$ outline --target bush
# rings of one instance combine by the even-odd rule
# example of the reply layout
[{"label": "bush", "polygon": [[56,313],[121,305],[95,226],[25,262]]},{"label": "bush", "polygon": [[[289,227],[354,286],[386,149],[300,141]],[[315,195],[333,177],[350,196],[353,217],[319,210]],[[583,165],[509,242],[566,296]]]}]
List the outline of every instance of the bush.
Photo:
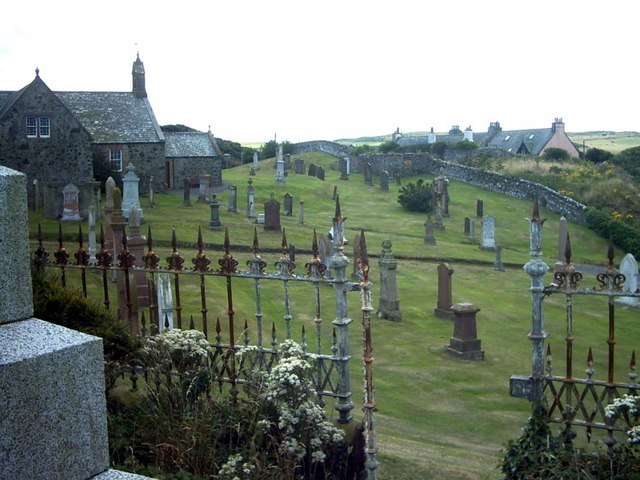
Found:
[{"label": "bush", "polygon": [[569,160],[570,156],[568,152],[562,148],[550,147],[545,150],[543,154],[543,158],[547,160],[562,161]]},{"label": "bush", "polygon": [[471,141],[467,140],[463,140],[454,144],[453,147],[454,149],[459,150],[467,151],[474,150],[478,148],[477,144]]},{"label": "bush", "polygon": [[607,161],[611,161],[614,156],[611,152],[604,150],[596,148],[591,148],[587,150],[584,159],[593,163],[601,163]]},{"label": "bush", "polygon": [[640,230],[612,217],[612,216],[593,208],[587,208],[584,215],[587,226],[606,239],[610,237],[614,244],[622,248],[625,252],[633,254],[636,257],[640,256]]},{"label": "bush", "polygon": [[410,211],[431,213],[433,209],[433,186],[425,183],[423,179],[418,179],[416,183],[408,183],[401,188],[398,200],[402,207]]},{"label": "bush", "polygon": [[401,147],[396,142],[392,141],[386,141],[378,146],[378,150],[379,152],[384,154],[385,153],[396,152],[400,151]]},{"label": "bush", "polygon": [[445,142],[438,142],[436,141],[435,143],[431,144],[431,153],[442,158],[444,154],[448,147],[448,144]]},{"label": "bush", "polygon": [[[261,158],[264,159],[268,158],[272,158],[276,156],[276,150],[278,143],[274,140],[270,140],[263,145],[261,151]],[[289,142],[285,140],[281,143],[283,151],[283,155],[290,153],[292,153],[293,149],[293,145]]]}]

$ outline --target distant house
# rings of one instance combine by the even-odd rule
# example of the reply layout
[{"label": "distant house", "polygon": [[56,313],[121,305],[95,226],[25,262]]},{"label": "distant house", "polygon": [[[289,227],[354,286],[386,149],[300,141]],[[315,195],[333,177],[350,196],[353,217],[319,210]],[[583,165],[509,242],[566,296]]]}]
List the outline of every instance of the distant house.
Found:
[{"label": "distant house", "polygon": [[81,217],[86,218],[89,205],[95,203],[98,186],[93,177],[93,158],[101,158],[109,162],[116,171],[123,171],[132,162],[140,179],[139,191],[144,194],[148,191],[149,182],[153,181],[154,191],[182,186],[182,182],[175,182],[175,178],[198,173],[212,173],[214,158],[221,155],[211,133],[172,136],[168,153],[166,138],[159,125],[147,96],[144,64],[138,55],[132,66],[132,92],[53,92],[42,80],[37,69],[35,79],[19,91],[0,91],[0,164],[25,173],[29,183],[29,201],[32,206],[37,198],[41,199],[47,217],[58,218],[62,212],[62,190],[69,182],[80,188],[79,199]]},{"label": "distant house", "polygon": [[202,173],[211,175],[212,186],[222,185],[222,163],[223,155],[211,131],[206,133],[198,132],[165,132],[165,183],[171,189],[182,187],[184,178],[197,179]]},{"label": "distant house", "polygon": [[565,125],[561,118],[556,118],[552,124],[551,128],[534,129],[503,131],[499,122],[491,122],[487,133],[474,133],[469,127],[463,131],[456,125],[446,134],[435,134],[432,128],[429,135],[415,136],[402,136],[398,129],[394,134],[393,139],[401,146],[406,146],[437,142],[454,143],[465,140],[474,142],[480,146],[497,148],[513,154],[541,155],[549,148],[560,148],[566,150],[571,157],[578,157],[579,153],[565,132]]}]

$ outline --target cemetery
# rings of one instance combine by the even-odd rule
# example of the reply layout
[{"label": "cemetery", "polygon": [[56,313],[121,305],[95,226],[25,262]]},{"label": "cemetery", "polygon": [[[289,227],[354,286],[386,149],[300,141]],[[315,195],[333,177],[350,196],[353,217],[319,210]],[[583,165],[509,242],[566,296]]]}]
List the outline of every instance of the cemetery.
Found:
[{"label": "cemetery", "polygon": [[[498,465],[509,441],[517,439],[531,412],[530,399],[540,384],[528,379],[533,370],[559,378],[566,374],[565,350],[572,349],[574,377],[612,381],[612,343],[618,358],[616,380],[635,386],[634,336],[635,296],[627,289],[615,307],[616,344],[611,337],[612,320],[606,294],[588,295],[597,275],[575,276],[583,265],[605,273],[602,281],[620,282],[613,263],[636,285],[637,264],[623,252],[612,253],[608,243],[580,224],[561,224],[559,215],[534,206],[530,201],[510,198],[453,180],[447,180],[447,194],[434,218],[403,210],[397,201],[399,186],[387,171],[354,173],[342,159],[335,170],[336,157],[320,153],[298,153],[286,171],[282,156],[224,170],[225,186],[212,193],[211,202],[196,202],[190,190],[154,195],[153,206],[129,198],[128,211],[117,201],[103,206],[115,210],[107,227],[138,240],[137,261],[153,250],[162,265],[181,257],[192,275],[180,275],[180,300],[173,295],[173,310],[166,307],[170,292],[165,276],[158,283],[158,295],[163,294],[165,308],[136,317],[133,329],[150,333],[154,320],[158,329],[193,326],[215,344],[242,345],[246,338],[271,346],[287,338],[337,357],[334,394],[325,398],[327,416],[338,425],[365,420],[369,478],[503,478]],[[31,211],[29,215],[30,252],[45,248],[54,264],[64,250],[71,258],[63,273],[68,284],[83,288],[72,256],[78,249],[78,236],[90,232],[85,219],[78,220],[71,200],[69,219],[62,224]],[[246,271],[256,268],[285,275],[283,282],[233,282],[233,304],[229,304],[230,275],[223,274],[231,263]],[[342,283],[309,281],[323,299],[321,305],[293,276],[303,275],[308,265],[326,265]],[[362,281],[354,264],[367,251],[371,300],[346,286]],[[100,253],[105,217],[103,207],[96,212],[93,247]],[[338,246],[325,236],[336,223],[346,239],[359,239]],[[568,315],[564,288],[577,285],[572,312]],[[100,292],[101,276],[87,271],[88,288]],[[548,286],[544,315],[544,331],[538,331],[543,291]],[[112,281],[110,298],[116,306],[119,290],[131,288]],[[560,394],[554,390],[553,415],[562,417],[565,404],[557,404]],[[316,336],[319,318],[337,331]],[[570,249],[558,247],[560,233],[570,232]],[[594,439],[612,440],[613,430],[593,431]],[[575,341],[566,343],[568,325],[576,329]],[[330,260],[338,248],[349,262]],[[237,186],[247,191],[246,203],[237,199]],[[121,304],[121,317],[134,307],[127,301]],[[587,444],[584,432],[577,431],[580,444]],[[587,325],[596,335],[580,336]],[[544,339],[552,351],[539,352]],[[204,275],[210,266],[222,275]],[[111,249],[117,248],[118,235],[112,235]],[[122,247],[134,251],[136,241]],[[363,358],[365,367],[372,368],[363,379]],[[588,405],[599,407],[601,399]]]}]

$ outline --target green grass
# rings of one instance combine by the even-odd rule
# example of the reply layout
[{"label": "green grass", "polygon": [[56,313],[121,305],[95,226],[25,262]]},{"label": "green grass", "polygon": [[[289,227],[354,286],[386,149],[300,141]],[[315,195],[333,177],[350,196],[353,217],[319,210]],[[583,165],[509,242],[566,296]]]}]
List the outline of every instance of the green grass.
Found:
[{"label": "green grass", "polygon": [[[403,319],[397,323],[375,319],[373,326],[376,439],[381,463],[379,479],[432,478],[463,479],[501,478],[496,466],[507,441],[518,437],[530,411],[528,402],[509,397],[509,375],[531,372],[531,345],[527,337],[531,327],[531,303],[529,278],[521,268],[529,259],[529,223],[533,203],[501,196],[454,181],[450,186],[450,217],[445,219],[445,232],[436,232],[437,246],[423,245],[425,215],[403,211],[397,201],[398,185],[383,193],[378,186],[366,187],[361,175],[353,174],[348,181],[339,181],[339,172],[329,168],[336,159],[320,153],[299,156],[326,168],[327,181],[290,173],[285,184],[276,184],[272,160],[263,161],[254,179],[257,212],[272,193],[281,203],[285,192],[294,197],[294,216],[281,219],[288,241],[298,248],[296,271],[302,273],[309,254],[313,229],[326,235],[334,214],[333,188],[337,185],[349,240],[364,229],[371,258],[374,306],[378,306],[378,256],[383,238],[391,238],[398,263],[397,272],[398,293]],[[225,233],[209,231],[210,206],[194,202],[192,207],[182,207],[182,193],[156,195],[157,207],[144,209],[146,224],[151,225],[157,253],[163,261],[168,254],[171,228],[175,228],[186,267],[191,265],[199,225],[202,229],[207,252],[215,269]],[[446,260],[453,269],[453,303],[468,302],[478,306],[478,333],[486,357],[483,362],[460,361],[444,351],[453,333],[453,323],[434,316],[437,299],[437,265]],[[604,298],[574,298],[575,376],[583,377],[588,346],[593,346],[597,378],[606,375],[607,306]],[[476,237],[481,235],[475,212],[477,198],[484,199],[484,214],[497,217],[496,241],[503,246],[502,259],[507,268],[502,273],[492,269],[496,254],[480,250],[463,235],[464,217],[476,219]],[[570,223],[574,263],[606,264],[607,242],[586,228]],[[351,342],[351,376],[355,417],[361,417],[361,350],[359,294],[349,294],[349,315],[353,318]],[[242,214],[233,214],[221,207],[221,221],[229,230],[232,252],[244,270],[255,225]],[[557,366],[553,373],[560,374],[565,330],[564,299],[545,299],[546,326]],[[315,345],[313,307],[308,288],[292,287],[293,339],[299,341],[301,325],[305,325],[309,346]],[[283,289],[280,282],[263,281],[264,325],[276,323],[280,340],[284,339]],[[226,334],[226,286],[222,278],[206,279],[210,339],[218,316]],[[624,370],[633,347],[635,311],[622,306],[618,310],[618,364]],[[233,280],[235,320],[255,325],[255,308],[252,282]],[[558,215],[542,210],[544,219],[544,260],[552,266],[556,258]],[[185,319],[190,311],[199,320],[200,302],[197,275],[182,281]],[[259,240],[270,272],[278,258],[282,235],[263,231],[258,225]],[[238,209],[245,208],[249,165],[223,171],[224,181],[238,185]],[[328,328],[335,317],[335,297],[327,286],[323,291],[322,323]],[[45,233],[57,233],[57,224],[34,214],[29,220],[32,236],[41,220]],[[298,225],[298,202],[304,200],[304,226]],[[64,232],[75,233],[78,227],[65,224]],[[353,260],[351,244],[344,251]],[[226,204],[227,191],[217,197]],[[596,283],[587,277],[585,287]],[[70,253],[77,247],[67,244]]]},{"label": "green grass", "polygon": [[626,149],[634,147],[640,146],[640,133],[636,132],[620,132],[598,131],[596,132],[568,133],[570,139],[579,146],[579,150],[582,151],[583,142],[587,149],[592,148],[598,148],[616,154]]}]

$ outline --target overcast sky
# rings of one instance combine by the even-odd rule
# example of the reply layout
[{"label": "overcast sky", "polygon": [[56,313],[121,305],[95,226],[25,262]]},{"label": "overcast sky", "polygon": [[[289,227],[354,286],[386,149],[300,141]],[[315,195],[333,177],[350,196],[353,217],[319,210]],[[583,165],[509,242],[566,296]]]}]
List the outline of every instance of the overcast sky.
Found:
[{"label": "overcast sky", "polygon": [[138,51],[146,69],[146,88],[159,124],[181,123],[205,131],[210,127],[217,137],[242,142],[265,142],[271,139],[297,141],[389,134],[399,127],[401,132],[434,130],[442,133],[454,125],[484,132],[491,121],[499,121],[505,130],[549,127],[556,116],[564,119],[568,132],[596,130],[640,131],[640,103],[638,70],[640,1],[517,0],[394,1],[327,0],[319,1],[239,0],[167,1],[129,0],[121,1],[31,0],[3,5],[0,33],[0,90],[18,90],[33,80],[37,66],[42,79],[53,91],[131,91],[131,65]]}]

